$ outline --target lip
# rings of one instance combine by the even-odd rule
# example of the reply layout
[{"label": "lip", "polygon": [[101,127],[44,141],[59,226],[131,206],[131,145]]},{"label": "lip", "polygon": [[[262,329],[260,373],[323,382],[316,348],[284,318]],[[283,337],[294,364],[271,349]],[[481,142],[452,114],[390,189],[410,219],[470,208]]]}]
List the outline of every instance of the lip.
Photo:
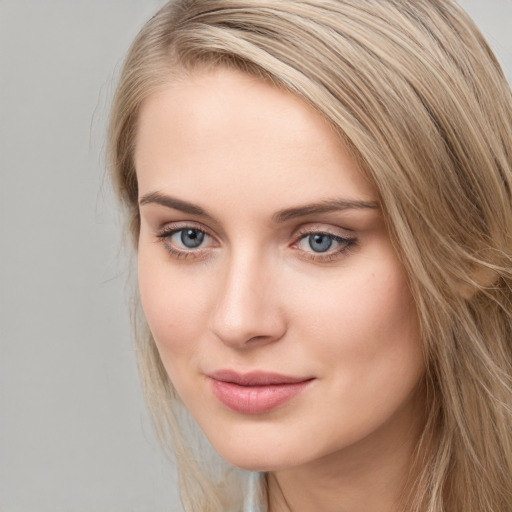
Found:
[{"label": "lip", "polygon": [[240,373],[230,370],[219,370],[208,375],[214,396],[227,407],[236,412],[244,414],[262,414],[270,411],[282,405],[292,399],[304,390],[315,379],[311,377],[293,377],[275,373],[261,372]]}]

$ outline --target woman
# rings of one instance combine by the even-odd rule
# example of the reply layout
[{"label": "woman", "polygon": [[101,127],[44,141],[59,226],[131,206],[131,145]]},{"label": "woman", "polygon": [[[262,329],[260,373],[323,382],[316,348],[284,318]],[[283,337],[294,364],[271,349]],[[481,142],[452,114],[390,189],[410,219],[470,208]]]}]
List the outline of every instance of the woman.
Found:
[{"label": "woman", "polygon": [[[180,0],[166,4],[144,27],[128,54],[113,106],[110,135],[111,170],[117,191],[125,205],[138,257],[140,297],[145,317],[138,335],[140,366],[146,393],[164,443],[174,445],[180,471],[185,510],[352,511],[480,512],[512,511],[512,97],[497,61],[474,25],[455,3],[445,0]],[[215,449],[231,466],[213,470],[197,440],[191,441],[183,403]]]}]

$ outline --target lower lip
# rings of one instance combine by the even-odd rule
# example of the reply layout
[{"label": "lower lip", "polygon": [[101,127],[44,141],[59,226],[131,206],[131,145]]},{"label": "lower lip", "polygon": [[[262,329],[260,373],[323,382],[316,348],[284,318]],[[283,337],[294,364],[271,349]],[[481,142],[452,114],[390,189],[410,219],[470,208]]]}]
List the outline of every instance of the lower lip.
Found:
[{"label": "lower lip", "polygon": [[243,386],[232,383],[211,379],[213,393],[219,401],[232,410],[244,414],[260,414],[268,412],[282,405],[292,399],[306,388],[313,380],[309,380],[297,383],[268,385],[258,386]]}]

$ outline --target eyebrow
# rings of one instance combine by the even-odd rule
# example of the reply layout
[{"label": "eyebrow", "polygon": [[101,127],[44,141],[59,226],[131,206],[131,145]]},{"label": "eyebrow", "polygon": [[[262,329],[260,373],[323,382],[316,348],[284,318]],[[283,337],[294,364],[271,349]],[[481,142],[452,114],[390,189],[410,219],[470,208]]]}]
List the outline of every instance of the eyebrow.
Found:
[{"label": "eyebrow", "polygon": [[[379,206],[377,202],[372,202],[356,200],[338,199],[331,199],[320,202],[308,204],[297,207],[287,208],[275,213],[271,219],[276,223],[281,223],[289,220],[314,214],[328,213],[352,209],[378,209]],[[213,221],[213,216],[209,214],[206,210],[194,204],[157,192],[151,192],[141,197],[139,201],[139,205],[156,204],[190,214],[207,218]]]},{"label": "eyebrow", "polygon": [[315,203],[309,204],[297,207],[289,208],[280,211],[273,215],[274,222],[279,223],[287,221],[296,218],[314,214],[320,214],[353,209],[378,209],[379,206],[377,202],[372,202],[355,200],[337,199],[331,199]]},{"label": "eyebrow", "polygon": [[214,218],[202,208],[191,203],[166,195],[162,194],[159,192],[151,192],[141,197],[138,204],[141,206],[149,204],[158,204],[165,207],[170,208],[186,213],[211,219]]}]

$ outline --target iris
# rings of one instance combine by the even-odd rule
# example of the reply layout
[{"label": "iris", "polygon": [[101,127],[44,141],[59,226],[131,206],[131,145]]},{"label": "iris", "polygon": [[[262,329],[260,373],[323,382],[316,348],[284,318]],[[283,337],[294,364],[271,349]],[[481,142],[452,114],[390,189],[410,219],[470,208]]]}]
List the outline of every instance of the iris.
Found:
[{"label": "iris", "polygon": [[324,234],[313,234],[308,237],[309,245],[313,251],[318,252],[326,252],[331,248],[333,241],[332,237]]},{"label": "iris", "polygon": [[182,229],[180,239],[184,246],[190,249],[196,248],[200,246],[204,240],[205,233],[196,229]]}]

